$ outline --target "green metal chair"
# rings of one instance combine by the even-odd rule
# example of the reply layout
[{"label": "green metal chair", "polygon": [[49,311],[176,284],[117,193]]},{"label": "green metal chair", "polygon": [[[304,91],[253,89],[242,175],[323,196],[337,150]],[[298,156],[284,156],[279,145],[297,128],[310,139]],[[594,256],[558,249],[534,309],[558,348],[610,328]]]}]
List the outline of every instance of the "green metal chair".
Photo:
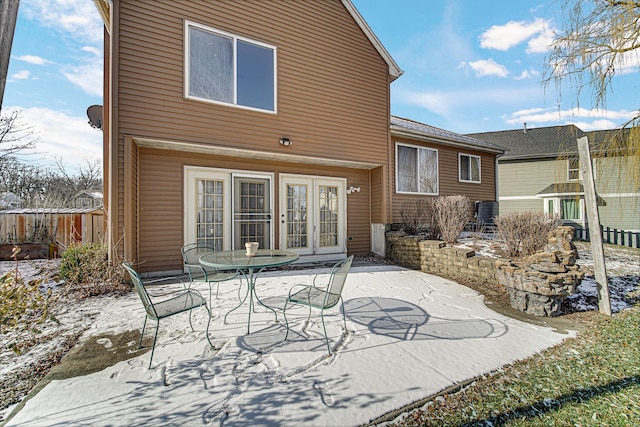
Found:
[{"label": "green metal chair", "polygon": [[[196,308],[200,307],[204,307],[208,314],[209,318],[207,325],[206,336],[211,347],[214,347],[209,337],[209,329],[211,318],[211,312],[207,306],[206,301],[198,291],[185,288],[175,293],[171,298],[161,301],[153,302],[147,290],[144,283],[138,274],[129,263],[125,262],[123,265],[129,275],[145,309],[146,313],[138,345],[138,348],[142,348],[142,341],[146,325],[147,317],[156,321],[156,327],[149,364],[149,369],[151,368],[158,332],[160,320],[181,313],[189,311],[189,321],[192,331],[194,330],[191,320],[191,311]],[[146,283],[156,282],[167,279],[157,279]]]},{"label": "green metal chair", "polygon": [[344,305],[341,295],[345,282],[353,260],[353,254],[333,266],[328,282],[325,286],[316,285],[316,281],[320,275],[315,276],[312,285],[296,285],[292,287],[287,298],[283,311],[287,331],[285,337],[286,341],[289,332],[288,321],[286,315],[286,309],[289,304],[297,304],[309,307],[309,315],[307,319],[307,323],[309,322],[312,308],[319,309],[321,317],[329,356],[331,352],[324,319],[324,311],[335,306],[341,301],[345,333],[347,329]]},{"label": "green metal chair", "polygon": [[191,283],[198,282],[209,284],[209,300],[211,304],[212,290],[213,285],[217,283],[216,298],[218,298],[219,286],[220,282],[230,280],[239,276],[238,271],[220,271],[214,268],[206,267],[199,263],[200,256],[216,251],[213,243],[208,243],[200,242],[185,245],[181,249],[184,267],[187,269]]}]

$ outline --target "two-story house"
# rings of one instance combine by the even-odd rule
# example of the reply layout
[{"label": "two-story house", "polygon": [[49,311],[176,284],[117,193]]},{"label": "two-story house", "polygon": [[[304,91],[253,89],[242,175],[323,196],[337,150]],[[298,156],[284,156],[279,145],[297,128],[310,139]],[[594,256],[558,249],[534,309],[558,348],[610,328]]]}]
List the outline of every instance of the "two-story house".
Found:
[{"label": "two-story house", "polygon": [[564,222],[579,227],[585,227],[587,223],[584,199],[584,187],[582,182],[577,144],[577,139],[586,136],[589,140],[601,226],[635,232],[640,231],[640,195],[637,182],[633,178],[632,168],[637,167],[627,154],[621,151],[613,152],[608,142],[613,138],[629,138],[629,130],[622,132],[616,130],[584,132],[574,125],[528,128],[522,129],[470,134],[469,136],[496,144],[506,148],[507,152],[498,159],[499,183],[499,213],[533,210],[559,214]]},{"label": "two-story house", "polygon": [[[398,219],[395,196],[406,197],[443,194],[457,190],[489,188],[481,197],[495,199],[494,152],[483,158],[487,144],[465,137],[461,152],[435,148],[438,142],[449,141],[454,134],[425,137],[424,129],[403,129],[403,125],[392,125],[390,114],[390,84],[403,73],[349,0],[303,1],[188,1],[150,2],[134,0],[94,0],[105,24],[104,151],[104,203],[107,214],[108,240],[113,252],[140,263],[141,272],[176,271],[181,270],[180,246],[197,241],[214,242],[218,249],[241,249],[246,241],[258,241],[261,248],[280,248],[297,252],[306,260],[332,259],[375,251],[386,224]],[[407,181],[425,178],[425,165],[432,167],[430,180],[442,180],[438,188],[414,187]],[[413,175],[396,185],[396,157]],[[457,187],[448,188],[444,176],[454,176]],[[465,170],[458,180],[459,163]],[[442,168],[443,158],[452,165]]]}]

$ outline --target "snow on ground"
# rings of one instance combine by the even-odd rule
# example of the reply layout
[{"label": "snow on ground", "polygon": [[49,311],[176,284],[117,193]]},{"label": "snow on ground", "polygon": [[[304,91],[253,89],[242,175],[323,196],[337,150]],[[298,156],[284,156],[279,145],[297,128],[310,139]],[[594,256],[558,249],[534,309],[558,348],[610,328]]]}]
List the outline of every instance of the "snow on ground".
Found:
[{"label": "snow on ground", "polygon": [[[640,250],[621,246],[604,245],[605,258],[612,312],[616,313],[628,307],[637,300],[640,290]],[[578,250],[578,258],[576,262],[586,274],[575,294],[567,298],[563,306],[563,310],[571,312],[598,311],[598,297],[597,286],[593,269],[593,260],[590,242],[575,241],[575,245]],[[497,257],[500,249],[499,243],[493,240],[492,234],[483,234],[481,239],[474,237],[472,233],[465,233],[464,237],[459,241],[459,245],[475,250],[478,255]]]},{"label": "snow on ground", "polygon": [[[96,373],[51,382],[27,403],[7,425],[60,424],[80,425],[141,424],[165,425],[207,423],[223,425],[359,425],[452,385],[494,370],[554,345],[571,335],[523,322],[498,314],[485,306],[481,295],[459,284],[434,276],[389,265],[351,268],[344,294],[349,335],[342,337],[342,316],[336,311],[326,316],[327,330],[334,356],[328,358],[320,318],[316,313],[306,325],[307,309],[300,307],[288,310],[289,334],[285,342],[286,327],[279,312],[279,322],[274,322],[274,314],[259,307],[251,318],[251,333],[247,334],[248,311],[246,304],[230,315],[226,325],[223,317],[238,303],[237,284],[221,284],[220,298],[212,300],[211,336],[218,351],[210,348],[205,337],[206,311],[196,310],[193,317],[195,333],[189,327],[188,316],[178,316],[161,322],[152,370],[147,370],[150,352],[116,364]],[[135,293],[126,296],[87,300],[86,304],[100,310],[88,326],[84,339],[104,339],[104,336],[139,328],[143,317],[142,307]],[[269,272],[258,278],[257,292],[266,304],[281,308],[287,292],[295,283],[311,283],[315,273],[327,274],[328,269]],[[167,288],[153,289],[156,294],[166,294]]]},{"label": "snow on ground", "polygon": [[[251,334],[246,333],[248,311],[244,307],[231,314],[226,325],[222,317],[238,302],[237,286],[221,285],[220,298],[212,301],[211,335],[217,350],[210,349],[205,338],[206,318],[204,310],[194,312],[192,333],[186,315],[161,322],[153,369],[147,370],[150,352],[85,376],[52,382],[30,400],[8,425],[69,424],[79,425],[209,423],[231,425],[358,425],[453,385],[529,356],[559,342],[569,336],[497,314],[484,305],[482,296],[466,287],[435,276],[387,265],[352,268],[344,293],[349,335],[341,337],[342,317],[335,312],[327,317],[327,330],[335,355],[328,358],[320,320],[314,313],[311,324],[305,326],[306,310],[297,308],[291,311],[289,339],[283,341],[286,330],[279,311],[279,322],[274,322],[274,314],[260,308],[252,315]],[[136,294],[105,296],[59,304],[54,314],[58,322],[45,322],[41,332],[54,338],[33,346],[27,353],[17,357],[6,347],[13,337],[1,336],[0,379],[21,368],[28,368],[31,362],[84,332],[80,341],[95,340],[109,347],[107,336],[140,329],[144,312]],[[605,251],[614,312],[628,307],[640,286],[640,251],[608,246]],[[271,306],[281,306],[287,291],[295,283],[309,283],[316,273],[327,273],[326,269],[268,272],[258,279],[257,293]],[[572,311],[597,310],[595,281],[591,272],[578,288],[578,293],[569,299]],[[55,261],[20,262],[20,273],[25,277],[40,276],[44,270],[56,267]],[[580,265],[589,272],[593,270],[588,244],[578,243]],[[478,241],[462,241],[486,256],[495,253],[495,241],[478,245]],[[16,264],[0,261],[0,275]],[[160,287],[153,293],[164,294],[168,289]],[[49,280],[46,286],[57,286]],[[150,326],[147,337],[154,332]]]}]

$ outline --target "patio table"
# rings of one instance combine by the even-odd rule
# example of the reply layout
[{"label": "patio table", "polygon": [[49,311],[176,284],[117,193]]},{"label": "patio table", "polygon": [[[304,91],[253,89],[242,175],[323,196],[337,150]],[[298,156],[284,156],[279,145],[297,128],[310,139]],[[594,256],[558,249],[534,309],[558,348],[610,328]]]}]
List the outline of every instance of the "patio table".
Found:
[{"label": "patio table", "polygon": [[276,267],[286,265],[296,261],[300,256],[296,253],[282,250],[268,249],[259,249],[256,254],[252,256],[248,256],[244,250],[224,251],[217,251],[212,253],[208,253],[200,257],[199,262],[205,266],[217,268],[221,270],[235,270],[242,274],[246,279],[248,284],[247,293],[238,306],[235,307],[226,314],[224,319],[225,323],[228,315],[242,306],[248,298],[249,302],[249,311],[247,325],[247,334],[250,334],[250,327],[251,313],[254,308],[254,297],[259,304],[268,309],[274,312],[277,322],[277,314],[275,310],[262,302],[256,293],[255,286],[256,280],[258,276],[265,268]]}]

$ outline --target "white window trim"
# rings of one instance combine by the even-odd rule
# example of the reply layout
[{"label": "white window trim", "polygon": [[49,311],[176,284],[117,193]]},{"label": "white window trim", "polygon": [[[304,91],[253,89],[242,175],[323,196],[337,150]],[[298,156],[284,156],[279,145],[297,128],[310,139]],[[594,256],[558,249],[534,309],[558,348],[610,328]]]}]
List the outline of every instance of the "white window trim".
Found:
[{"label": "white window trim", "polygon": [[[567,181],[579,181],[581,180],[581,176],[580,165],[579,159],[574,159],[570,158],[566,160],[567,170]],[[578,167],[576,168],[571,168],[571,162],[575,160],[579,161],[578,162]],[[571,172],[577,170],[578,178],[571,178]]]},{"label": "white window trim", "polygon": [[[561,196],[547,197],[543,198],[544,211],[546,215],[551,213],[548,208],[548,201],[551,200],[553,201],[554,210],[553,214],[561,214],[561,200],[566,199],[572,198],[573,197],[568,195],[566,196]],[[585,215],[585,211],[584,198],[580,196],[579,203],[579,218],[573,219],[560,219],[564,222],[569,222],[580,223],[584,224]]]},{"label": "white window trim", "polygon": [[[481,156],[474,155],[465,153],[458,153],[458,181],[460,182],[477,184],[481,184],[481,175],[482,171]],[[461,174],[462,170],[461,165],[461,157],[464,156],[471,158],[475,158],[478,159],[478,169],[479,179],[476,181],[471,179],[469,180],[465,180],[461,178]],[[471,170],[469,170],[469,176],[471,176]],[[471,163],[469,163],[469,167],[471,167]]]},{"label": "white window trim", "polygon": [[[183,226],[183,236],[185,244],[196,241],[196,232],[191,219],[195,217],[195,213],[197,210],[197,198],[194,192],[196,179],[216,179],[224,182],[224,214],[223,221],[224,225],[223,244],[223,250],[227,250],[231,249],[234,236],[233,223],[233,184],[234,177],[268,179],[270,183],[270,200],[272,212],[274,211],[274,173],[265,173],[249,171],[186,165],[183,168],[184,179],[183,195],[184,199],[183,206],[183,213],[184,217]],[[273,220],[270,232],[270,243],[273,248],[275,227],[275,220]]]},{"label": "white window trim", "polygon": [[[191,21],[185,19],[184,24],[184,97],[186,99],[209,103],[218,105],[229,106],[242,109],[267,113],[272,114],[277,114],[277,95],[278,91],[277,86],[277,47],[264,43],[220,30]],[[190,54],[189,47],[189,27],[195,27],[208,32],[214,33],[221,36],[232,38],[234,41],[233,53],[234,57],[234,86],[233,90],[234,94],[234,102],[230,103],[189,95],[189,78],[190,74],[189,63]],[[273,78],[273,86],[274,110],[269,110],[241,105],[237,103],[237,40],[239,40],[273,50],[273,59],[274,63]]]},{"label": "white window trim", "polygon": [[[425,195],[438,196],[440,187],[439,166],[439,153],[438,149],[422,146],[398,142],[395,142],[395,187],[396,193],[401,194]],[[438,192],[433,193],[413,192],[403,191],[399,190],[399,180],[398,175],[399,171],[398,162],[398,146],[429,150],[436,152],[436,176]]]},{"label": "white window trim", "polygon": [[184,244],[191,243],[196,241],[196,232],[193,220],[197,211],[197,198],[195,182],[199,179],[210,179],[223,181],[224,188],[223,223],[224,228],[223,239],[223,245],[225,250],[231,247],[231,233],[230,224],[232,224],[231,197],[231,174],[227,171],[218,169],[184,165],[184,188],[183,192],[184,202]]},{"label": "white window trim", "polygon": [[[580,168],[580,162],[578,158],[578,168],[576,169],[571,169],[570,167],[570,163],[572,159],[568,159],[566,160],[567,170],[567,181],[572,182],[582,181],[582,172]],[[593,178],[596,179],[596,160],[594,157],[591,162],[592,166],[592,170]],[[578,172],[578,178],[571,178],[570,175],[570,171],[574,171],[575,170],[579,171]]]}]

